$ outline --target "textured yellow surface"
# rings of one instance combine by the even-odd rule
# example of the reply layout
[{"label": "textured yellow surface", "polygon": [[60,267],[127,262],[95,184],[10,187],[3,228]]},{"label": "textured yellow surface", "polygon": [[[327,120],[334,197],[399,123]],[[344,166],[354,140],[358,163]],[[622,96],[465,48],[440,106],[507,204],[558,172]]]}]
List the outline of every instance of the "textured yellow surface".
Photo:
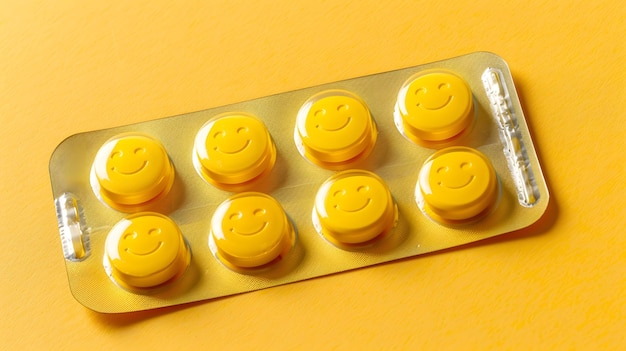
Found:
[{"label": "textured yellow surface", "polygon": [[[136,348],[174,349],[623,349],[626,345],[626,206],[625,166],[626,10],[619,2],[477,1],[451,5],[440,2],[351,2],[231,1],[185,4],[159,1],[124,4],[69,2],[53,3],[14,1],[0,4],[0,218],[5,225],[0,252],[4,263],[0,293],[0,347],[4,349]],[[87,310],[72,298],[67,283],[47,172],[48,160],[55,146],[70,134],[169,116],[323,83],[425,63],[479,50],[493,51],[509,62],[551,193],[551,203],[542,221],[529,229],[468,246],[411,259],[213,301],[132,314],[102,315]]]}]

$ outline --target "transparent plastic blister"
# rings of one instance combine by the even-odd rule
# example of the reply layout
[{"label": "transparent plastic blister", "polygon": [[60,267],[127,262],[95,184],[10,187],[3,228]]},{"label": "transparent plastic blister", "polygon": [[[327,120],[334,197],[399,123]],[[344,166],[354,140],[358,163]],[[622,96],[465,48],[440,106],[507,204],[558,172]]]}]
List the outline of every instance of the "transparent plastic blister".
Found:
[{"label": "transparent plastic blister", "polygon": [[491,53],[480,52],[442,61],[298,90],[192,113],[120,127],[72,135],[58,146],[50,159],[50,175],[71,292],[80,303],[98,312],[115,313],[150,309],[242,293],[431,252],[495,236],[529,226],[541,217],[547,207],[549,195],[508,67],[502,59]]}]

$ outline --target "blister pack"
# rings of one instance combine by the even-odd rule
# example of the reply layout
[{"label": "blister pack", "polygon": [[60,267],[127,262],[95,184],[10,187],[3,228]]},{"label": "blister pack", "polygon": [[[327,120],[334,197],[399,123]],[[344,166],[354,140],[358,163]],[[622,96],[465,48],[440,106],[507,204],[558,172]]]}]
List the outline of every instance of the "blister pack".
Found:
[{"label": "blister pack", "polygon": [[546,211],[549,195],[508,66],[498,55],[480,52],[436,62],[312,87],[182,115],[70,136],[57,147],[50,160],[50,176],[69,284],[74,297],[85,306],[99,312],[116,313],[150,309],[242,293],[427,253],[484,239],[530,226]]}]

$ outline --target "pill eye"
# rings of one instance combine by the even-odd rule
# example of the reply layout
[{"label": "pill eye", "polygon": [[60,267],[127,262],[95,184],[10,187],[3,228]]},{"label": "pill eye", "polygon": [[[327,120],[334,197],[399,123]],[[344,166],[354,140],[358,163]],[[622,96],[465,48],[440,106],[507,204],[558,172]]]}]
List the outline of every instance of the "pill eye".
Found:
[{"label": "pill eye", "polygon": [[326,114],[326,110],[324,109],[319,109],[314,112],[314,116],[319,117],[321,117],[325,115]]},{"label": "pill eye", "polygon": [[415,95],[418,95],[419,93],[426,94],[428,91],[428,89],[424,87],[421,87],[417,89],[414,92]]},{"label": "pill eye", "polygon": [[256,209],[253,211],[253,215],[257,216],[257,217],[265,215],[267,211],[264,209],[258,208],[260,209]]},{"label": "pill eye", "polygon": [[162,230],[159,228],[153,228],[149,230],[148,233],[149,236],[156,236],[161,234]]},{"label": "pill eye", "polygon": [[133,232],[126,233],[122,236],[124,240],[132,240],[136,238],[137,237],[137,233],[133,231]]},{"label": "pill eye", "polygon": [[370,190],[368,189],[370,189],[368,185],[362,185],[357,188],[357,192],[361,193],[365,193],[366,192]]},{"label": "pill eye", "polygon": [[334,197],[343,196],[346,194],[346,190],[344,189],[340,189],[342,190],[335,191],[333,194]]},{"label": "pill eye", "polygon": [[242,218],[243,217],[243,213],[239,211],[236,212],[231,214],[230,213],[229,219],[232,220],[237,220]]}]

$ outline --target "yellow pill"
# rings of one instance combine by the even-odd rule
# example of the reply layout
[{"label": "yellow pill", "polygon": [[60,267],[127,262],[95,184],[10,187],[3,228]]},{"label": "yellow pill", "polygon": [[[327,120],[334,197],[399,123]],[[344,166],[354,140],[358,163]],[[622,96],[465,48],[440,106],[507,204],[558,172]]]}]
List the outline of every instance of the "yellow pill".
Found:
[{"label": "yellow pill", "polygon": [[292,225],[279,202],[270,196],[262,193],[252,192],[244,192],[231,197],[218,206],[211,220],[210,233],[210,246],[215,248],[215,254],[220,261],[230,268],[254,268],[268,264],[285,255],[293,247],[295,240],[295,232]]},{"label": "yellow pill", "polygon": [[124,211],[132,211],[134,206],[139,206],[166,195],[173,185],[175,173],[174,168],[163,145],[155,139],[148,135],[139,133],[128,133],[119,135],[107,141],[97,152],[93,165],[94,189],[101,199],[113,208]]},{"label": "yellow pill", "polygon": [[420,170],[416,196],[418,200],[423,199],[423,208],[428,215],[434,219],[443,222],[462,222],[479,218],[486,214],[496,205],[499,195],[499,184],[497,175],[494,168],[488,158],[477,150],[467,147],[452,147],[440,150],[427,159]]},{"label": "yellow pill", "polygon": [[331,169],[338,169],[345,168],[349,163],[366,157],[371,153],[377,138],[377,130],[368,108],[363,100],[351,92],[340,90],[328,90],[315,95],[308,99],[301,108],[297,116],[296,125],[294,133],[296,144],[301,154],[312,162],[323,167]]},{"label": "yellow pill", "polygon": [[334,243],[358,244],[367,242],[390,230],[395,224],[397,217],[397,207],[393,200],[390,190],[382,179],[373,173],[361,170],[347,170],[335,174],[325,181],[316,194],[313,216],[314,223],[318,224],[318,230],[330,241]]},{"label": "yellow pill", "polygon": [[451,72],[443,71],[425,71],[412,76],[403,84],[399,92],[395,108],[395,122],[402,133],[411,140],[421,145],[429,147],[456,137],[471,126],[474,117],[472,93],[467,83],[461,78]]},{"label": "yellow pill", "polygon": [[248,182],[269,172],[273,168],[276,158],[276,149],[268,130],[262,121],[253,116],[241,113],[228,113],[214,117],[201,127],[195,138],[193,157],[194,164],[199,174],[207,181],[219,187],[223,188]]},{"label": "yellow pill", "polygon": [[118,222],[111,230],[106,238],[104,259],[105,265],[111,276],[120,286],[128,288],[148,288],[157,286],[175,279],[184,273],[190,261],[190,252],[179,228],[171,219],[161,214],[149,212],[141,212],[129,216]]}]

